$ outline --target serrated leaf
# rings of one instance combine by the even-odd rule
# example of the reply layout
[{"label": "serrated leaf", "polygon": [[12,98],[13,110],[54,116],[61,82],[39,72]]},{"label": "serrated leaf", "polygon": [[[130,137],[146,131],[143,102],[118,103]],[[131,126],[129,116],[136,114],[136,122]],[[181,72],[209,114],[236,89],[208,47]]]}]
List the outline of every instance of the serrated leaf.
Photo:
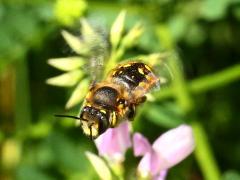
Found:
[{"label": "serrated leaf", "polygon": [[104,180],[111,180],[112,178],[111,172],[110,171],[107,165],[106,164],[101,158],[94,154],[90,152],[85,152],[86,155],[89,160],[93,166],[100,178]]},{"label": "serrated leaf", "polygon": [[66,109],[68,109],[76,105],[82,101],[86,94],[88,90],[89,82],[89,80],[87,79],[85,79],[81,81],[78,85],[73,92],[66,105]]},{"label": "serrated leaf", "polygon": [[95,31],[90,25],[87,21],[87,20],[83,18],[80,22],[81,22],[81,30],[83,38],[88,41],[88,38],[92,38],[92,36],[96,36],[96,32]]},{"label": "serrated leaf", "polygon": [[76,69],[82,66],[85,62],[85,60],[83,58],[79,57],[68,57],[66,58],[52,58],[48,60],[48,64],[60,70],[67,71],[75,70]]},{"label": "serrated leaf", "polygon": [[95,52],[96,51],[92,52],[93,50],[92,51],[93,46],[95,49],[96,47],[101,49],[104,43],[103,37],[101,33],[96,31],[95,30],[87,21],[86,19],[81,19],[81,26],[82,24],[81,29],[82,37],[85,44],[89,49],[90,52],[91,50],[91,57],[93,52],[94,54]]},{"label": "serrated leaf", "polygon": [[73,71],[66,73],[63,74],[52,78],[47,79],[46,83],[52,85],[57,86],[70,87],[75,85],[83,76],[84,75],[82,71],[78,70],[74,70],[76,71]]},{"label": "serrated leaf", "polygon": [[110,41],[112,45],[114,48],[118,45],[122,35],[122,33],[124,29],[124,24],[126,13],[126,11],[122,10],[124,11],[121,11],[116,19],[113,24],[111,28],[110,37]]},{"label": "serrated leaf", "polygon": [[128,32],[126,36],[124,36],[122,43],[123,43],[125,47],[129,47],[133,46],[136,42],[136,40],[140,37],[143,32],[143,28],[141,24],[140,23],[136,23],[138,24],[135,24],[133,28]]},{"label": "serrated leaf", "polygon": [[85,45],[83,41],[79,40],[81,39],[79,38],[78,37],[73,35],[68,32],[63,30],[62,33],[62,35],[68,44],[76,53],[84,55],[88,54],[88,49],[86,45]]}]

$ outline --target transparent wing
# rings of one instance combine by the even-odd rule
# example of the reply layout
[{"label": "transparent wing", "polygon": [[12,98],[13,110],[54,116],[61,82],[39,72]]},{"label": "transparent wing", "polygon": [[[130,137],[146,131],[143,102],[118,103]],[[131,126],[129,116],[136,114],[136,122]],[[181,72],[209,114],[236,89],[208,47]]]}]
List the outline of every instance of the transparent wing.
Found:
[{"label": "transparent wing", "polygon": [[88,49],[87,58],[88,59],[85,67],[84,68],[85,72],[91,77],[93,83],[97,82],[97,81],[101,80],[103,72],[103,67],[105,62],[109,55],[109,44],[107,40],[107,34],[108,33],[104,32],[103,28],[98,27],[94,27],[94,28],[88,24],[86,20],[82,20],[81,22],[82,26],[81,31],[81,35],[82,40],[87,48]]},{"label": "transparent wing", "polygon": [[57,82],[58,84],[66,86],[62,80],[64,78],[67,82],[71,82],[71,84],[68,83],[67,86],[71,86],[76,86],[71,96],[66,105],[66,108],[70,108],[82,101],[89,88],[89,84],[93,84],[97,81],[101,80],[103,72],[103,66],[108,56],[109,44],[108,46],[107,36],[103,29],[103,28],[94,27],[89,24],[85,19],[81,19],[81,24],[80,35],[77,36],[64,30],[63,29],[62,34],[67,43],[76,54],[75,56],[70,58],[52,59],[48,62],[53,66],[61,70],[68,71],[65,75],[60,78],[56,79],[51,79],[47,81],[52,84]]},{"label": "transparent wing", "polygon": [[[168,52],[164,53],[158,53],[152,54],[145,56],[146,55],[137,57],[142,61],[149,65],[153,70],[156,75],[159,79],[160,83],[160,87],[168,85],[173,80],[174,76],[173,70],[171,64],[171,59],[173,55],[172,53]],[[181,63],[178,63],[180,68],[182,68],[181,65]]]}]

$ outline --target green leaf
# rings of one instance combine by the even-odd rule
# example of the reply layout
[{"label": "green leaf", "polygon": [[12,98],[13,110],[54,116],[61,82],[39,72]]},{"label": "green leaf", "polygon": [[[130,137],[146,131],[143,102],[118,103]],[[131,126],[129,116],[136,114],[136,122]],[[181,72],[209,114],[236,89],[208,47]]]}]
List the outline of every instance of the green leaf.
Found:
[{"label": "green leaf", "polygon": [[[53,153],[54,165],[55,169],[60,170],[61,173],[64,173],[65,177],[65,178],[62,179],[70,179],[66,177],[69,176],[73,174],[73,173],[84,172],[86,178],[89,174],[89,164],[87,164],[87,159],[84,154],[85,150],[87,149],[91,149],[90,143],[86,143],[89,142],[84,140],[83,138],[79,144],[74,138],[73,138],[64,134],[61,132],[56,131],[52,131],[52,132],[46,139],[47,144]],[[78,136],[83,136],[79,128],[79,131]]]},{"label": "green leaf", "polygon": [[0,143],[3,141],[4,137],[4,135],[2,131],[0,131]]},{"label": "green leaf", "polygon": [[83,41],[81,41],[79,37],[73,35],[68,32],[63,30],[62,33],[62,35],[68,44],[76,53],[84,55],[88,54],[89,50],[88,49],[85,45]]},{"label": "green leaf", "polygon": [[17,170],[16,175],[16,179],[19,180],[34,180],[32,179],[37,180],[54,180],[56,179],[50,176],[42,170],[38,168],[31,165],[21,165]]},{"label": "green leaf", "polygon": [[98,48],[103,48],[103,46],[105,43],[103,37],[100,32],[95,31],[95,29],[85,20],[87,19],[81,19],[81,26],[82,24],[81,30],[82,38],[85,44],[85,46],[89,48],[89,52],[90,56],[95,56],[92,54],[94,54],[99,51],[97,51],[95,50],[96,46]]},{"label": "green leaf", "polygon": [[104,161],[99,157],[96,155],[90,152],[87,152],[85,153],[87,157],[93,166],[100,178],[104,180],[111,180],[112,178],[111,172],[110,171],[108,167]]},{"label": "green leaf", "polygon": [[30,126],[30,135],[31,137],[40,138],[46,137],[52,129],[51,123],[50,125],[49,122],[47,122],[41,121],[41,122],[34,124]]},{"label": "green leaf", "polygon": [[157,125],[162,126],[168,128],[172,128],[184,123],[184,121],[181,117],[181,113],[175,104],[165,104],[164,106],[154,105],[149,105],[145,108],[147,111],[147,117],[149,120]]},{"label": "green leaf", "polygon": [[238,7],[240,6],[236,7],[233,9],[233,13],[235,17],[239,20],[240,20],[240,7]]},{"label": "green leaf", "polygon": [[[196,46],[201,45],[199,44],[203,43],[206,38],[206,33],[202,27],[203,26],[201,26],[196,23],[192,24],[189,25],[188,30],[187,36],[185,36],[185,39],[189,45]],[[222,42],[222,38],[221,36],[221,40]]]},{"label": "green leaf", "polygon": [[[172,37],[167,37],[169,38],[173,38],[169,41],[175,40],[175,42],[179,40],[184,36],[186,35],[186,31],[188,28],[189,24],[188,19],[184,16],[180,14],[174,16],[172,16],[169,21],[168,24],[168,29],[166,30],[170,31],[170,33]],[[172,42],[170,43],[168,44],[170,44],[174,43]],[[167,35],[169,34],[164,34]]]},{"label": "green leaf", "polygon": [[87,21],[86,19],[82,18],[80,22],[81,22],[81,32],[85,42],[86,40],[87,42],[92,41],[93,37],[95,38],[96,35],[97,37],[97,33],[95,31]]},{"label": "green leaf", "polygon": [[226,172],[225,172],[222,177],[221,180],[240,180],[240,174],[235,170],[230,170]]},{"label": "green leaf", "polygon": [[111,28],[110,37],[110,41],[114,49],[115,48],[116,48],[119,43],[120,39],[121,39],[122,33],[124,29],[124,24],[126,13],[127,12],[123,10],[123,11],[120,12],[120,13],[113,24]]},{"label": "green leaf", "polygon": [[143,32],[143,28],[141,24],[139,23],[138,23],[127,33],[126,37],[125,35],[122,41],[122,44],[124,44],[124,46],[128,48],[129,47],[133,46],[136,42],[136,40],[140,37]]},{"label": "green leaf", "polygon": [[1,161],[2,167],[4,167],[6,169],[12,169],[16,167],[17,166],[21,159],[21,154],[22,148],[20,142],[15,139],[7,139],[3,142],[1,152]]},{"label": "green leaf", "polygon": [[82,71],[78,70],[74,70],[76,71],[73,71],[66,73],[63,74],[52,78],[47,79],[46,83],[52,85],[56,86],[69,87],[74,86],[83,76],[84,75]]},{"label": "green leaf", "polygon": [[207,19],[208,20],[216,20],[224,17],[227,11],[228,5],[232,2],[228,0],[220,0],[222,1],[214,0],[204,0],[206,1],[202,1],[201,11],[200,12],[203,18]]},{"label": "green leaf", "polygon": [[81,81],[73,92],[66,105],[66,109],[68,109],[76,105],[81,102],[86,95],[87,91],[88,91],[89,81],[88,79],[85,79]]},{"label": "green leaf", "polygon": [[73,25],[73,24],[75,21],[76,20],[82,16],[87,7],[87,3],[83,0],[57,0],[54,9],[55,15],[58,21],[63,24],[66,25]]},{"label": "green leaf", "polygon": [[60,70],[67,71],[75,70],[76,69],[80,67],[85,63],[85,59],[84,59],[80,57],[68,57],[66,58],[53,58],[48,60],[48,64]]},{"label": "green leaf", "polygon": [[155,28],[156,34],[158,38],[159,44],[160,42],[160,47],[163,49],[172,50],[175,44],[174,34],[172,33],[171,26],[176,26],[174,25],[173,25],[169,24],[171,25],[163,24],[164,23],[157,25]]}]

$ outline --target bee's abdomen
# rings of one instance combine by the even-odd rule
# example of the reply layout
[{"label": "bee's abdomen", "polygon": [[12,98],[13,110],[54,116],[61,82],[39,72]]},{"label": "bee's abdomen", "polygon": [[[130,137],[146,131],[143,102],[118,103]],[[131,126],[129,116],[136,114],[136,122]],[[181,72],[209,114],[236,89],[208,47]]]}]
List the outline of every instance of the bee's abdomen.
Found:
[{"label": "bee's abdomen", "polygon": [[133,62],[131,63],[125,64],[117,68],[113,71],[111,75],[113,79],[113,81],[128,87],[131,90],[135,89],[141,82],[147,82],[147,75],[151,73],[151,72],[148,66],[147,66],[143,63],[137,62]]}]

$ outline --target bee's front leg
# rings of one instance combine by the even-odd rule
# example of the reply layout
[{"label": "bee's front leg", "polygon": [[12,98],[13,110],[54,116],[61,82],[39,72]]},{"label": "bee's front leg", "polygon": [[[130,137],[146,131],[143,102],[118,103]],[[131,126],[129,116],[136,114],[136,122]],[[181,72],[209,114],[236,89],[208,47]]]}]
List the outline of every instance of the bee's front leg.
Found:
[{"label": "bee's front leg", "polygon": [[134,119],[135,114],[136,110],[136,108],[135,104],[130,104],[129,107],[128,114],[127,118],[128,116],[128,120],[133,121]]},{"label": "bee's front leg", "polygon": [[137,105],[145,102],[147,98],[146,96],[143,96],[139,98],[136,100],[136,103]]}]

